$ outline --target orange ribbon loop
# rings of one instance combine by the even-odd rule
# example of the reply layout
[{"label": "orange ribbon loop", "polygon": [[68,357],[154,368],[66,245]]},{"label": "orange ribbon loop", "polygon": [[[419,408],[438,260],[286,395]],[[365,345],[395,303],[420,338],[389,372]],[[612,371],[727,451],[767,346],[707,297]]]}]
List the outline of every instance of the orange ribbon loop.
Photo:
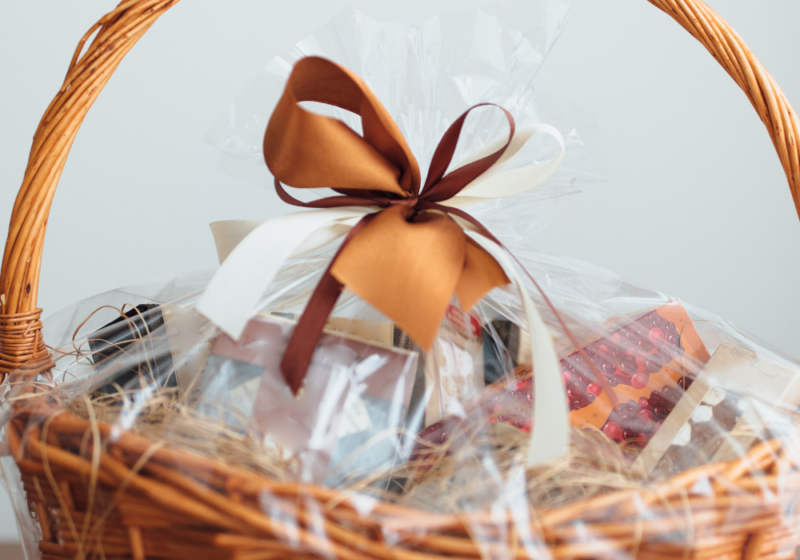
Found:
[{"label": "orange ribbon loop", "polygon": [[[502,107],[510,127],[509,139],[500,150],[446,174],[468,113],[476,108],[493,104],[476,105],[459,117],[447,130],[435,152],[424,188],[420,191],[420,168],[394,121],[376,97],[357,76],[337,64],[316,56],[300,60],[292,71],[285,90],[269,122],[264,141],[264,155],[280,198],[291,205],[312,208],[363,206],[383,208],[379,213],[367,216],[348,235],[315,290],[289,342],[281,364],[283,374],[295,394],[299,390],[324,325],[344,285],[397,324],[422,348],[430,349],[452,296],[457,295],[464,310],[470,310],[489,290],[509,283],[508,277],[494,258],[464,233],[463,229],[448,214],[455,214],[473,224],[484,235],[496,241],[486,229],[468,214],[442,205],[498,161],[511,143],[515,129],[513,117]],[[361,117],[364,133],[361,137],[340,121],[309,112],[298,105],[303,101],[317,101],[346,109]],[[330,187],[340,195],[309,202],[297,200],[283,188],[281,181],[298,188]]]},{"label": "orange ribbon loop", "polygon": [[[304,188],[330,187],[338,191],[378,191],[405,197],[419,193],[420,173],[418,165],[399,129],[381,103],[357,75],[330,61],[317,57],[306,57],[295,64],[284,92],[272,115],[265,135],[264,152],[267,165],[276,178],[295,187]],[[339,120],[312,113],[298,106],[303,100],[329,104],[353,112],[361,117],[364,133],[361,137]]]}]

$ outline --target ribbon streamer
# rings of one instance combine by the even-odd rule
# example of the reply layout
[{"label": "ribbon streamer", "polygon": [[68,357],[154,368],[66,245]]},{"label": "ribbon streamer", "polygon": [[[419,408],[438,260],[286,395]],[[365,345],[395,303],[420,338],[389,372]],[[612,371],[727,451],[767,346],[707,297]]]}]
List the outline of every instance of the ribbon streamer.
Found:
[{"label": "ribbon streamer", "polygon": [[[289,214],[258,225],[252,222],[225,222],[212,224],[222,264],[198,303],[197,309],[233,338],[238,339],[275,274],[287,259],[304,254],[342,236],[346,237],[311,298],[289,342],[281,366],[288,383],[296,391],[300,386],[325,322],[345,285],[396,323],[426,350],[433,343],[447,305],[455,292],[466,311],[492,288],[514,282],[520,291],[527,318],[536,375],[535,418],[528,464],[538,464],[566,454],[570,437],[566,397],[552,341],[505,248],[487,229],[461,209],[477,202],[517,194],[538,186],[556,170],[564,155],[563,139],[553,127],[541,125],[516,131],[512,116],[501,107],[510,125],[509,137],[489,144],[447,173],[464,123],[473,106],[451,125],[437,148],[424,186],[420,188],[419,167],[395,124],[380,103],[358,77],[326,59],[309,57],[297,63],[265,134],[265,158],[276,179],[276,189],[284,202],[317,210]],[[552,162],[501,172],[502,166],[534,136],[545,134],[555,139],[562,150]],[[307,112],[298,105],[302,101],[318,101],[342,107],[362,116],[363,138],[337,120]],[[298,201],[283,188],[281,180],[300,188],[330,187],[340,195],[309,202]],[[472,239],[466,232],[477,232],[483,242]]]}]

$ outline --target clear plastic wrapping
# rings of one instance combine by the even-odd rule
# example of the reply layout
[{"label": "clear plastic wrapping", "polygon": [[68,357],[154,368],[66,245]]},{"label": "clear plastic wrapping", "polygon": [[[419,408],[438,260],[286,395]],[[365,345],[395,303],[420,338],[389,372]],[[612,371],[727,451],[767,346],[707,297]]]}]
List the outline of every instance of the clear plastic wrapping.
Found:
[{"label": "clear plastic wrapping", "polygon": [[[536,378],[519,290],[495,288],[467,313],[454,297],[430,351],[421,350],[397,325],[347,290],[339,299],[321,337],[302,390],[295,397],[281,375],[279,363],[298,318],[338,245],[334,242],[287,262],[262,298],[258,312],[238,341],[223,333],[195,309],[212,272],[102,294],[48,317],[43,335],[53,350],[56,368],[33,379],[13,374],[4,386],[2,417],[8,454],[1,462],[29,556],[47,558],[373,558],[662,558],[739,557],[744,553],[780,558],[793,556],[797,545],[799,365],[759,345],[722,320],[671,297],[633,285],[590,265],[531,251],[521,242],[552,201],[597,177],[599,169],[570,125],[563,125],[567,155],[561,171],[536,191],[478,206],[472,213],[504,239],[543,291],[527,285],[554,341],[570,410],[570,455],[543,465],[528,467]],[[292,61],[304,54],[325,54],[359,72],[386,104],[422,163],[428,161],[437,141],[451,120],[476,101],[493,101],[508,108],[521,124],[537,122],[536,99],[529,84],[552,42],[504,28],[494,16],[483,12],[456,13],[415,27],[379,23],[350,10],[270,64],[208,136],[229,158],[258,169],[264,125]],[[472,122],[461,155],[493,139],[502,130],[480,119]],[[511,164],[528,165],[552,158],[552,145],[535,145]],[[542,10],[540,28],[556,34],[565,20],[561,10]],[[335,110],[333,115],[356,127],[351,116]]]},{"label": "clear plastic wrapping", "polygon": [[[797,452],[798,365],[751,342],[720,319],[597,270],[581,270],[582,283],[574,283],[575,263],[529,252],[522,260],[534,277],[548,279],[543,287],[570,315],[569,325],[613,387],[614,405],[553,319],[549,323],[556,341],[572,410],[573,431],[570,457],[533,469],[526,468],[535,384],[516,295],[502,289],[486,297],[469,316],[454,306],[431,355],[419,351],[390,323],[351,298],[334,313],[300,398],[292,398],[274,363],[292,327],[292,313],[261,314],[238,344],[221,334],[192,309],[193,294],[173,302],[159,301],[152,290],[136,288],[105,294],[52,317],[72,343],[56,352],[57,368],[36,382],[37,390],[12,378],[4,398],[11,448],[31,463],[36,456],[24,439],[46,436],[89,464],[96,454],[117,456],[135,472],[137,461],[153,460],[153,473],[165,465],[222,496],[229,492],[214,480],[218,462],[265,480],[277,495],[263,495],[250,507],[299,531],[313,527],[303,512],[311,500],[325,519],[328,505],[315,499],[316,488],[329,488],[365,519],[382,519],[389,504],[405,513],[379,529],[385,545],[447,557],[453,554],[424,544],[441,536],[436,517],[414,520],[414,515],[465,515],[469,540],[483,558],[512,558],[521,544],[531,545],[530,557],[547,542],[535,529],[536,519],[596,499],[631,491],[643,500],[678,475],[697,479],[682,499],[720,501],[713,509],[739,523],[759,521],[776,502],[793,511],[797,493],[792,465]],[[666,532],[652,526],[643,532],[642,545],[654,549],[692,546],[685,524],[705,514],[673,507],[671,511],[640,503],[630,527],[651,517],[680,527]],[[2,462],[15,496],[23,534],[33,543],[42,538],[30,464],[17,467],[10,456]],[[71,492],[76,497],[95,488],[97,519],[119,490],[111,481],[74,475]],[[608,537],[578,511],[568,521],[577,529],[565,543],[596,546]],[[718,466],[743,468],[750,477],[717,489]],[[776,467],[748,459],[760,445],[772,445]],[[50,538],[75,542],[63,520],[51,518]],[[127,299],[127,306],[103,308],[82,325],[86,306]],[[277,539],[286,549],[319,554],[289,534]],[[122,432],[144,438],[138,455],[126,447]],[[293,497],[274,485],[298,483],[308,490]],[[176,452],[171,461],[146,457],[156,449]],[[716,525],[704,528],[708,538],[731,537]],[[336,545],[336,533],[330,527],[315,529]],[[196,286],[197,278],[177,278],[172,286]],[[747,505],[755,481],[759,507]],[[60,464],[53,466],[56,488],[64,474]],[[620,514],[609,508],[607,524]],[[195,462],[209,461],[198,473]],[[76,509],[91,507],[78,499]]]}]

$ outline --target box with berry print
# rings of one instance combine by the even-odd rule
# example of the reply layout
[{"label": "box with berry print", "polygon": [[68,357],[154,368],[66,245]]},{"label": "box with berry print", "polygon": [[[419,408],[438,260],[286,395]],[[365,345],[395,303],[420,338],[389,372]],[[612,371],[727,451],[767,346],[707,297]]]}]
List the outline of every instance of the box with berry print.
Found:
[{"label": "box with berry print", "polygon": [[677,300],[644,314],[613,332],[608,336],[570,354],[561,361],[563,379],[566,386],[572,424],[585,430],[601,430],[611,439],[644,447],[669,414],[695,376],[709,359],[708,353],[687,312]]},{"label": "box with berry print", "polygon": [[[600,431],[635,454],[636,449],[644,448],[659,429],[709,359],[708,352],[684,307],[676,300],[628,320],[609,334],[578,350],[567,350],[560,362],[573,426],[588,431]],[[522,364],[515,369],[511,384],[505,378],[493,383],[465,419],[455,414],[430,425],[419,434],[423,446],[446,443],[452,434],[466,435],[475,431],[483,422],[507,425],[529,433],[532,426],[530,411],[534,393],[533,370],[529,364]]]}]

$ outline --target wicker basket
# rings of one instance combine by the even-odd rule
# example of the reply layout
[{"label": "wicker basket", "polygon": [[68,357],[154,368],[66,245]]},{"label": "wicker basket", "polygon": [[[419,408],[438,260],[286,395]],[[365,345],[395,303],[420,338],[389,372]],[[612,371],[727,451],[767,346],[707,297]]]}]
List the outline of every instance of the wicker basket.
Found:
[{"label": "wicker basket", "polygon": [[[424,513],[379,503],[368,517],[361,516],[351,501],[339,499],[334,491],[307,485],[275,482],[236,467],[161,446],[131,433],[113,433],[109,424],[90,424],[65,412],[57,414],[46,401],[31,400],[7,425],[8,443],[21,473],[30,510],[42,530],[39,549],[44,560],[74,558],[141,559],[248,559],[335,557],[354,560],[373,559],[432,560],[443,558],[481,558],[485,553],[469,536],[483,524],[486,535],[505,533],[518,558],[527,558],[512,519],[505,520],[509,531],[497,531],[498,520],[487,512],[461,516]],[[800,467],[782,453],[779,441],[757,446],[740,460],[703,467],[681,474],[652,489],[613,493],[558,509],[540,512],[530,529],[541,536],[553,558],[585,558],[625,556],[663,560],[670,558],[793,558],[800,543],[800,514],[763,498],[772,489],[800,500]],[[124,56],[147,30],[176,0],[126,0],[104,17],[81,40],[62,87],[44,115],[35,136],[25,177],[13,210],[0,279],[0,373],[22,380],[48,370],[53,364],[41,336],[40,310],[36,306],[42,249],[51,202],[66,159],[83,118]],[[735,32],[701,0],[650,0],[700,40],[745,92],[770,133],[786,173],[797,207],[800,184],[799,121],[781,90]],[[265,492],[277,499],[278,509],[271,517],[263,514],[259,499]],[[706,478],[715,492],[710,497],[691,492],[690,487]],[[388,528],[401,538],[394,546],[383,539]],[[81,57],[84,45],[94,32],[96,36]],[[647,505],[647,519],[636,512]]]}]

